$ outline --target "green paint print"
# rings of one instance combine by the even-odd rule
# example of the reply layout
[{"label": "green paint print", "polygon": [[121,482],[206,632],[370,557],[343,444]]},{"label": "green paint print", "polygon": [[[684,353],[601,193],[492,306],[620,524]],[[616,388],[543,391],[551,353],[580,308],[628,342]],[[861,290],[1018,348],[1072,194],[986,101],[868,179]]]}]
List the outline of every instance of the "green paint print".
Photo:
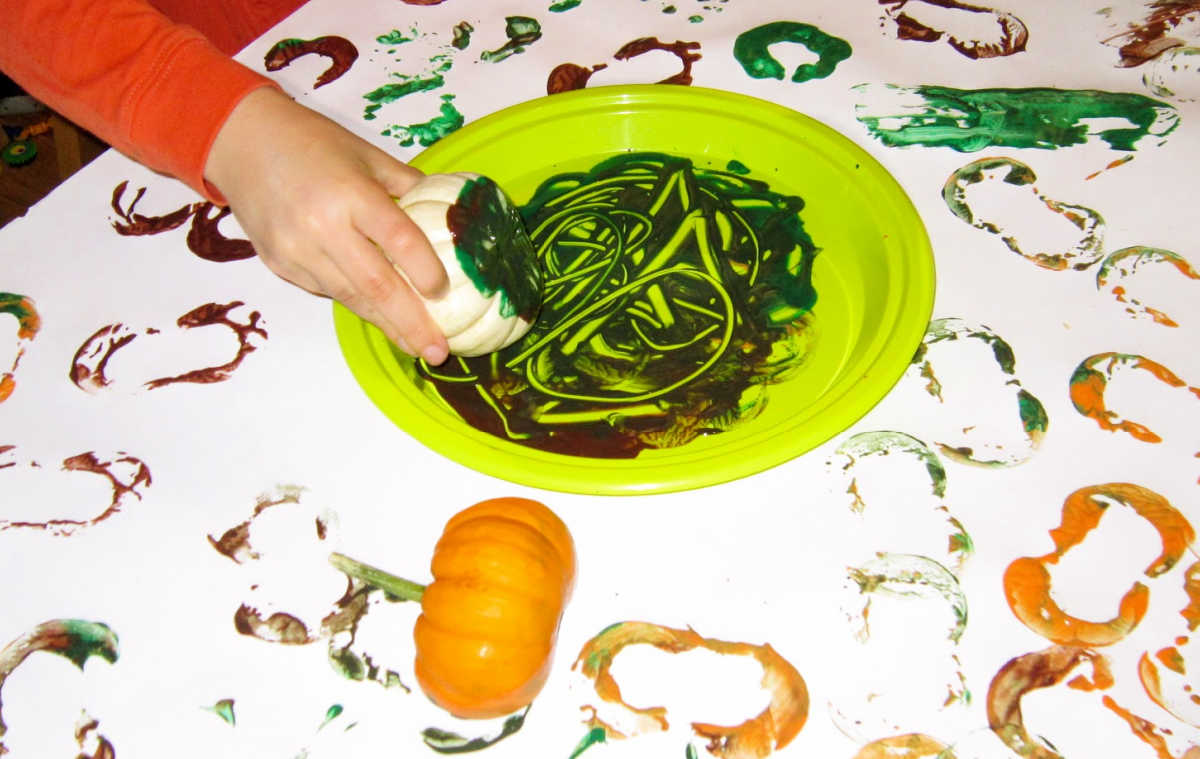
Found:
[{"label": "green paint print", "polygon": [[505,32],[508,40],[503,46],[495,50],[481,53],[480,59],[486,62],[494,63],[502,61],[515,54],[523,53],[526,47],[541,38],[542,34],[540,24],[536,19],[522,16],[508,16],[506,20]]},{"label": "green paint print", "polygon": [[581,3],[582,0],[561,0],[551,4],[548,9],[550,12],[559,13],[578,7]]},{"label": "green paint print", "polygon": [[[943,188],[943,198],[951,212],[972,226],[1000,236],[1009,249],[1042,268],[1053,270],[1073,269],[1084,270],[1103,258],[1103,242],[1106,226],[1103,218],[1098,212],[1086,207],[1055,200],[1039,193],[1035,185],[1037,177],[1030,167],[1014,159],[1001,157],[980,159],[960,168],[949,177]],[[989,186],[1010,191],[1014,188],[1025,188],[1036,197],[1036,213],[1058,215],[1075,227],[1080,235],[1076,242],[1064,250],[1043,250],[1036,240],[1026,241],[1006,229],[1008,222],[984,218],[974,212],[968,203],[968,193]],[[1036,227],[1035,232],[1044,231],[1045,223],[1031,225],[1022,210],[1011,214],[1013,221]],[[1003,206],[1010,210],[1015,207],[1010,203]]]},{"label": "green paint print", "polygon": [[602,727],[597,726],[590,729],[588,731],[571,752],[568,759],[576,759],[581,755],[589,748],[597,744],[604,744],[607,740],[607,731]]},{"label": "green paint print", "polygon": [[392,124],[380,134],[396,138],[400,146],[409,147],[416,143],[427,148],[443,137],[462,127],[465,122],[463,114],[457,110],[453,103],[455,96],[451,94],[443,94],[441,98],[441,104],[438,115],[427,121],[405,125]]},{"label": "green paint print", "polygon": [[466,738],[460,734],[431,727],[421,731],[422,738],[426,745],[438,753],[449,754],[467,753],[485,749],[514,734],[522,728],[530,706],[526,706],[523,710],[506,718],[499,733],[493,736],[482,736],[474,738]]},{"label": "green paint print", "polygon": [[211,706],[204,708],[220,717],[226,723],[231,726],[236,726],[235,703],[234,699],[226,698],[218,701]]},{"label": "green paint print", "polygon": [[848,576],[860,594],[867,597],[858,620],[859,631],[856,638],[865,643],[869,638],[868,620],[871,595],[882,595],[906,598],[934,598],[944,600],[950,608],[953,621],[947,636],[948,640],[958,644],[965,630],[968,618],[967,599],[956,576],[937,561],[924,556],[881,552],[876,558],[859,567],[848,567]]},{"label": "green paint print", "polygon": [[328,708],[322,722],[318,728],[318,731],[324,728],[331,722],[339,717],[344,712],[344,707],[340,704],[335,703]]},{"label": "green paint print", "polygon": [[[1001,373],[999,380],[1004,393],[1012,392],[1024,439],[1023,447],[993,441],[986,443],[987,453],[976,450],[980,444],[951,443],[944,440],[935,442],[942,454],[958,462],[993,468],[1013,466],[1025,461],[1039,448],[1048,428],[1048,416],[1040,400],[1023,388],[1015,375],[1015,357],[1010,344],[985,326],[973,325],[955,317],[932,320],[907,372],[924,380],[926,393],[943,404],[944,388],[936,372],[930,349],[938,344],[964,344],[970,341],[981,342],[990,349],[991,355]],[[978,425],[968,424],[966,419],[955,424],[962,429],[961,437],[966,438],[971,435],[987,432]],[[957,388],[958,395],[971,394],[967,388]],[[971,405],[980,403],[978,399]]]},{"label": "green paint print", "polygon": [[[868,456],[898,453],[915,457],[924,467],[930,479],[932,494],[940,498],[944,496],[946,485],[946,471],[936,453],[922,441],[906,433],[891,431],[876,431],[856,434],[837,447],[836,453],[847,457],[849,461],[845,468],[849,469],[859,460]],[[854,507],[855,511],[860,511],[866,506],[861,500],[857,500]]]},{"label": "green paint print", "polygon": [[463,21],[453,27],[452,32],[453,37],[451,44],[455,49],[464,50],[468,47],[470,43],[471,35],[474,31],[474,27],[467,21]]},{"label": "green paint print", "polygon": [[491,179],[482,176],[466,182],[457,199],[447,210],[446,219],[454,240],[456,257],[461,269],[481,295],[489,300],[494,293],[500,293],[500,315],[506,318],[517,316],[529,323],[533,322],[541,303],[542,281],[540,268],[528,266],[536,256],[519,214],[506,195]]},{"label": "green paint print", "polygon": [[394,29],[388,33],[376,37],[376,41],[380,44],[389,46],[402,44],[417,39],[420,35],[416,26],[413,26],[407,34],[397,29]]},{"label": "green paint print", "polygon": [[[854,88],[862,98],[856,109],[856,118],[867,127],[871,135],[889,147],[925,146],[944,147],[961,152],[973,152],[993,147],[1056,149],[1100,140],[1116,150],[1134,150],[1141,140],[1148,137],[1165,138],[1177,128],[1181,118],[1173,106],[1138,94],[1040,88],[964,90],[932,85],[907,86],[863,84]],[[1123,126],[1110,125],[1113,119],[1124,122]]]},{"label": "green paint print", "polygon": [[773,193],[765,183],[729,172],[698,168],[686,159],[660,154],[623,154],[601,162],[588,171],[548,178],[521,210],[544,276],[541,315],[524,339],[498,353],[474,359],[458,359],[436,369],[417,363],[418,385],[429,383],[471,426],[533,448],[589,457],[633,457],[646,448],[669,448],[731,428],[758,413],[766,402],[766,386],[791,376],[809,355],[815,336],[808,316],[818,298],[810,280],[816,249],[800,221],[801,198]]},{"label": "green paint print", "polygon": [[799,64],[792,74],[791,81],[798,83],[829,76],[839,63],[849,58],[852,52],[850,44],[842,39],[829,35],[812,25],[787,21],[780,21],[763,25],[742,33],[735,41],[733,54],[746,73],[753,78],[765,78],[784,79],[784,66],[769,53],[769,46],[781,42],[790,42],[802,45],[819,56],[816,64]]},{"label": "green paint print", "polygon": [[363,97],[371,103],[364,110],[364,119],[369,120],[376,118],[376,113],[382,106],[414,93],[433,90],[445,85],[444,79],[439,73],[424,77],[411,77],[396,75],[401,81],[387,84],[366,93]]},{"label": "green paint print", "polygon": [[1173,318],[1163,311],[1144,303],[1129,292],[1128,287],[1134,280],[1139,271],[1156,270],[1166,267],[1194,283],[1200,282],[1200,273],[1182,256],[1172,251],[1144,246],[1131,246],[1116,251],[1105,258],[1097,273],[1097,290],[1106,290],[1120,303],[1124,304],[1125,311],[1135,319],[1148,318],[1158,324],[1168,327],[1179,327]]}]

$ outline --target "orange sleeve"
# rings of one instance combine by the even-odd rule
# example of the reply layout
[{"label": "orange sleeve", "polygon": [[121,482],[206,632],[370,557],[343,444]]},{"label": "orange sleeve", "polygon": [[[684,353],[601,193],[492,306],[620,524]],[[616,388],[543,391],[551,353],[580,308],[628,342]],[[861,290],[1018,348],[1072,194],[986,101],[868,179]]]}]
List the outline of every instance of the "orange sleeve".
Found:
[{"label": "orange sleeve", "polygon": [[0,0],[10,32],[0,50],[0,68],[34,97],[119,150],[151,168],[179,178],[211,200],[224,201],[203,179],[203,169],[213,140],[235,105],[249,92],[261,86],[276,86],[270,79],[230,59],[193,28],[174,23],[144,0]]}]

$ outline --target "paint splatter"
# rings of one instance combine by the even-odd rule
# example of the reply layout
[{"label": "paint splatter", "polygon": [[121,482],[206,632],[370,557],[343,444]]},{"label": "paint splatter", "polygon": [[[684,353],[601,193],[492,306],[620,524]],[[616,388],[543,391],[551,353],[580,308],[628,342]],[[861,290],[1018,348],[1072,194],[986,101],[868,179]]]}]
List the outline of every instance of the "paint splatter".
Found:
[{"label": "paint splatter", "polygon": [[1063,759],[1046,739],[1039,743],[1027,732],[1022,711],[1022,699],[1032,691],[1057,685],[1081,664],[1087,662],[1091,664],[1092,675],[1089,679],[1080,674],[1070,681],[1069,686],[1079,689],[1104,689],[1112,686],[1113,680],[1109,663],[1103,655],[1080,648],[1063,646],[1055,646],[1045,650],[1024,655],[1010,660],[997,673],[990,684],[987,701],[987,712],[990,729],[1018,755],[1030,759]]},{"label": "paint splatter", "polygon": [[[702,58],[699,42],[677,41],[673,43],[665,43],[654,37],[643,37],[631,41],[621,46],[613,56],[616,61],[623,62],[654,51],[662,51],[672,54],[679,59],[681,67],[679,71],[657,81],[658,84],[668,84],[689,85],[693,83],[692,69],[695,63]],[[597,72],[609,68],[607,63],[597,64],[589,68],[572,63],[564,63],[555,67],[550,73],[547,79],[547,94],[552,94],[585,88],[591,76]]]},{"label": "paint splatter", "polygon": [[1125,304],[1124,311],[1136,319],[1149,318],[1154,322],[1169,327],[1177,327],[1178,323],[1168,314],[1143,302],[1129,293],[1128,287],[1140,270],[1145,275],[1149,270],[1176,273],[1195,283],[1200,281],[1200,273],[1183,257],[1171,251],[1144,246],[1132,246],[1118,250],[1106,257],[1097,273],[1097,289],[1108,292],[1120,303]]},{"label": "paint splatter", "polygon": [[527,47],[541,38],[542,34],[540,23],[534,18],[522,16],[510,16],[506,18],[505,34],[509,38],[505,44],[495,50],[481,52],[480,60],[491,63],[496,63],[504,60],[513,55],[523,53]]},{"label": "paint splatter", "polygon": [[[949,0],[879,0],[884,7],[882,20],[893,22],[899,39],[923,42],[936,42],[945,37],[947,44],[961,54],[973,60],[1008,56],[1024,51],[1028,40],[1028,29],[1022,21],[1011,13]],[[983,13],[995,22],[994,36],[986,39],[973,39],[967,37],[978,20],[969,17]]]},{"label": "paint splatter", "polygon": [[560,0],[551,4],[548,8],[549,11],[555,13],[560,13],[577,7],[581,4],[582,0]]},{"label": "paint splatter", "polygon": [[215,714],[227,724],[231,726],[236,726],[235,700],[230,698],[217,700],[213,705],[203,708]]},{"label": "paint splatter", "polygon": [[[1041,267],[1052,270],[1074,269],[1082,271],[1103,258],[1104,220],[1098,212],[1082,206],[1054,200],[1040,193],[1034,185],[1037,177],[1029,166],[1013,158],[981,158],[955,171],[944,184],[942,195],[948,207],[957,217],[977,228],[999,236],[1009,249]],[[1051,239],[1046,233],[1046,212],[1037,212],[1042,207],[1072,225],[1071,237],[1078,237],[1068,245]],[[988,206],[997,210],[978,214],[968,202],[970,196],[986,192],[995,193]],[[1012,202],[1013,193],[1022,193],[1025,187],[1029,196],[1017,198],[1026,201],[1026,209]],[[1008,228],[1018,223],[1024,224],[1027,230],[1019,236]],[[1003,221],[991,215],[1004,214]],[[978,200],[974,200],[976,207],[983,204]]]},{"label": "paint splatter", "polygon": [[[87,661],[94,656],[115,665],[118,658],[118,637],[105,623],[74,619],[56,619],[38,625],[0,649],[0,692],[8,677],[32,654],[38,652],[52,653],[66,658],[82,671]],[[116,756],[107,740],[95,733],[99,723],[87,717],[76,726],[76,737],[82,749],[89,741],[101,747],[94,756]],[[2,739],[9,729],[0,715],[0,755],[8,753]],[[99,753],[106,746],[109,754]]]},{"label": "paint splatter", "polygon": [[[952,415],[955,424],[942,424],[934,442],[942,454],[958,462],[995,468],[1014,466],[1028,460],[1039,448],[1048,428],[1049,420],[1042,402],[1023,387],[1016,375],[1015,355],[1007,342],[985,325],[976,325],[957,318],[941,318],[932,321],[905,375],[906,381],[922,383],[926,396],[933,398],[944,408],[950,402],[964,413]],[[994,381],[985,386],[977,382],[974,387],[964,387],[959,383],[944,384],[941,372],[959,369],[972,350],[976,356],[982,346],[1000,373],[991,375]],[[1015,411],[1019,424],[1018,430],[994,417],[994,409],[1003,407],[1002,402]],[[985,421],[963,426],[961,421],[983,413]],[[944,353],[935,364],[934,353]],[[985,402],[987,396],[996,396]]]},{"label": "paint splatter", "polygon": [[790,376],[803,364],[816,337],[810,312],[817,298],[811,284],[811,266],[817,250],[800,221],[801,198],[773,193],[765,183],[726,172],[697,168],[689,160],[658,154],[623,154],[599,163],[590,171],[547,178],[522,212],[541,261],[545,285],[541,317],[523,340],[491,356],[457,360],[436,368],[417,363],[418,382],[426,382],[472,426],[523,445],[576,456],[631,457],[646,449],[675,447],[754,418],[766,402],[766,387]]},{"label": "paint splatter", "polygon": [[[229,316],[231,312],[244,305],[240,300],[224,304],[208,303],[191,310],[178,318],[175,324],[180,331],[217,326],[226,327],[236,336],[238,347],[233,357],[221,364],[193,369],[177,374],[150,379],[141,383],[141,387],[150,390],[173,384],[211,384],[228,380],[241,365],[245,358],[259,347],[258,343],[267,339],[267,333],[261,323],[261,313],[251,310],[243,322]],[[82,390],[93,393],[108,389],[114,383],[108,375],[110,362],[117,353],[139,339],[143,342],[168,339],[171,335],[153,327],[137,330],[120,323],[103,326],[92,334],[75,353],[69,374],[71,381]]]},{"label": "paint splatter", "polygon": [[1144,85],[1156,96],[1174,99],[1180,102],[1194,102],[1200,98],[1200,47],[1175,47],[1154,58],[1147,67],[1142,79]]},{"label": "paint splatter", "polygon": [[[598,698],[630,716],[637,726],[629,735],[635,735],[667,730],[667,708],[660,706],[642,708],[633,706],[623,700],[619,686],[611,671],[614,659],[625,647],[645,643],[672,655],[701,648],[722,655],[752,657],[763,669],[762,686],[770,692],[770,702],[763,711],[734,727],[694,722],[690,725],[697,736],[708,740],[707,750],[715,756],[730,759],[750,756],[763,757],[788,745],[803,728],[809,712],[809,696],[805,681],[798,671],[768,644],[756,645],[705,638],[691,629],[676,629],[645,622],[628,621],[611,625],[583,646],[573,666],[592,682]],[[588,726],[590,730],[603,729],[609,738],[629,737],[597,719],[595,707],[583,707],[594,715]]]},{"label": "paint splatter", "polygon": [[[141,500],[143,490],[151,485],[151,472],[144,462],[122,451],[108,456],[99,456],[92,450],[63,459],[60,471],[73,472],[83,472],[97,475],[107,480],[111,487],[111,498],[94,516],[87,518],[14,519],[0,518],[0,532],[11,529],[23,529],[41,531],[56,537],[68,537],[86,528],[92,527],[111,518],[122,510],[130,498]],[[0,469],[11,469],[18,465],[14,458],[15,446],[0,446]],[[42,467],[35,461],[28,461],[24,466],[36,470]],[[19,500],[9,507],[27,505],[27,500]]]},{"label": "paint splatter", "polygon": [[359,54],[357,48],[346,38],[334,35],[328,35],[309,40],[290,38],[281,40],[273,45],[265,55],[264,64],[267,71],[277,71],[286,67],[295,59],[312,53],[329,59],[330,64],[326,70],[319,75],[313,86],[314,90],[335,81],[348,71],[357,59]]},{"label": "paint splatter", "polygon": [[1178,563],[1194,542],[1195,533],[1187,519],[1162,496],[1146,488],[1128,483],[1110,483],[1080,488],[1068,496],[1064,503],[1060,526],[1049,532],[1055,547],[1051,553],[1038,557],[1024,557],[1014,560],[1004,572],[1004,588],[1008,605],[1016,617],[1034,632],[1059,645],[1093,647],[1111,645],[1120,641],[1136,628],[1148,609],[1150,589],[1141,582],[1135,582],[1120,600],[1118,612],[1112,619],[1096,622],[1080,619],[1066,613],[1052,597],[1051,579],[1048,567],[1057,564],[1069,550],[1083,542],[1112,504],[1119,504],[1130,508],[1154,527],[1161,539],[1162,551],[1143,572],[1148,579],[1161,576]]},{"label": "paint splatter", "polygon": [[451,46],[458,50],[465,50],[470,44],[472,34],[475,30],[472,24],[466,21],[462,21],[452,28],[452,39]]},{"label": "paint splatter", "polygon": [[17,320],[16,341],[11,367],[0,374],[0,404],[8,399],[16,387],[15,376],[22,358],[28,346],[36,336],[41,326],[41,319],[32,299],[20,294],[0,292],[0,314],[9,314]]},{"label": "paint splatter", "polygon": [[[1195,0],[1153,0],[1144,6],[1150,10],[1144,17],[1128,22],[1121,31],[1103,40],[1106,45],[1119,47],[1119,67],[1135,67],[1159,56],[1164,52],[1185,45],[1185,37],[1193,36],[1200,25],[1200,3]],[[1181,28],[1187,33],[1175,35]]]},{"label": "paint splatter", "polygon": [[790,80],[798,83],[828,77],[840,63],[851,56],[852,49],[849,43],[843,39],[830,35],[809,24],[787,21],[779,21],[766,24],[744,32],[737,37],[734,44],[733,55],[747,75],[759,79],[764,78],[783,79],[785,75],[784,67],[769,51],[770,46],[783,42],[799,44],[818,56],[818,62],[799,64],[792,73]]},{"label": "paint splatter", "polygon": [[1159,435],[1144,425],[1124,418],[1117,412],[1108,408],[1104,397],[1109,384],[1122,373],[1135,370],[1147,372],[1161,383],[1171,388],[1184,389],[1200,399],[1200,387],[1190,386],[1166,367],[1140,355],[1107,352],[1090,356],[1079,364],[1072,374],[1070,382],[1070,396],[1073,404],[1078,412],[1096,422],[1102,429],[1113,432],[1122,431],[1143,442],[1158,443],[1163,440]]},{"label": "paint splatter", "polygon": [[1137,94],[1043,88],[965,90],[933,85],[908,86],[863,84],[853,88],[860,96],[855,115],[873,137],[889,147],[944,147],[961,152],[973,152],[992,147],[1054,149],[1100,141],[1117,150],[1135,150],[1138,143],[1147,137],[1159,138],[1159,145],[1179,126],[1180,116],[1172,105]]}]

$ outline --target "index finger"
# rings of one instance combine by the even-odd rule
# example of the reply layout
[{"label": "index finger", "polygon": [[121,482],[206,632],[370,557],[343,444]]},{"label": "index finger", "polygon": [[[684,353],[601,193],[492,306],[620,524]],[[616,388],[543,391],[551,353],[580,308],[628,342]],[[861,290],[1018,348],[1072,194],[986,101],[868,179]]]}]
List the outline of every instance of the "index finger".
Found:
[{"label": "index finger", "polygon": [[388,260],[402,271],[416,291],[426,298],[436,299],[444,296],[449,286],[447,272],[428,239],[417,224],[384,192],[372,195],[364,208],[355,214],[353,221],[357,229],[379,247]]}]

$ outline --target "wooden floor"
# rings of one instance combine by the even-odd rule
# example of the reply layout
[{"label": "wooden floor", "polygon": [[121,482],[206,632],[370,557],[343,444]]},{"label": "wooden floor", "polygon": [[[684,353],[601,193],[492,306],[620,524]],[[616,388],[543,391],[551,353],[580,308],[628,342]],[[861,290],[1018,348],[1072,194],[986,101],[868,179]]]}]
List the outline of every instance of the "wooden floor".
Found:
[{"label": "wooden floor", "polygon": [[61,182],[105,150],[106,146],[94,136],[77,128],[47,110],[24,114],[0,114],[0,126],[6,127],[0,134],[0,150],[10,142],[9,131],[33,127],[32,132],[44,126],[50,127],[46,132],[31,137],[37,149],[36,158],[22,166],[12,167],[0,162],[0,227],[20,216]]}]

